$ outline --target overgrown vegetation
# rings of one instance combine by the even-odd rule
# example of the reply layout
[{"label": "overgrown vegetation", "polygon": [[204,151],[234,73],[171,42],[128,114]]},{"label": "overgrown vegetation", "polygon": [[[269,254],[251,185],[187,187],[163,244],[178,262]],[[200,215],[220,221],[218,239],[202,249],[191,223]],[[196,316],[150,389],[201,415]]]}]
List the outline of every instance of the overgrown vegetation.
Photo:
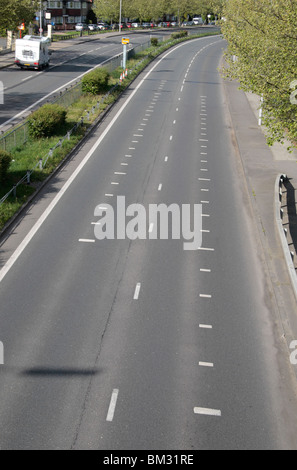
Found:
[{"label": "overgrown vegetation", "polygon": [[291,141],[292,146],[297,146],[297,106],[290,100],[290,96],[294,91],[295,87],[292,83],[297,77],[297,50],[296,46],[297,36],[297,2],[289,0],[263,0],[259,1],[251,0],[226,0],[224,16],[226,20],[222,22],[222,31],[228,42],[228,50],[226,54],[226,58],[228,65],[223,71],[226,78],[237,79],[240,83],[243,90],[252,92],[264,98],[263,116],[263,122],[269,132],[267,138],[269,145],[277,141],[281,142],[286,138]]},{"label": "overgrown vegetation", "polygon": [[104,68],[97,68],[83,77],[82,80],[82,89],[83,93],[88,93],[92,95],[98,95],[101,93],[106,91],[107,89],[110,76],[109,72]]},{"label": "overgrown vegetation", "polygon": [[172,39],[177,39],[184,38],[188,36],[188,31],[182,31],[174,33],[171,35]]},{"label": "overgrown vegetation", "polygon": [[54,136],[60,129],[65,127],[67,112],[65,109],[60,106],[52,104],[46,104],[32,114],[28,120],[29,126],[29,132],[31,137],[37,139]]}]

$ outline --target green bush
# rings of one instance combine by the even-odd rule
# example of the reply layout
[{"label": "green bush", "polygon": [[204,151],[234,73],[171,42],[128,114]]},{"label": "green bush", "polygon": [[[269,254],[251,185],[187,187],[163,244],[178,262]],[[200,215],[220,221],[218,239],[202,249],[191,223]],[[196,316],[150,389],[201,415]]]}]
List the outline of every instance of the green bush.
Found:
[{"label": "green bush", "polygon": [[61,127],[65,126],[67,113],[65,109],[58,105],[50,104],[46,104],[32,114],[28,121],[29,125],[29,132],[31,137],[36,138],[41,138],[53,136],[60,133]]},{"label": "green bush", "polygon": [[82,82],[82,89],[83,93],[89,93],[87,94],[97,95],[107,90],[108,83],[110,76],[109,72],[103,68],[98,68],[89,73],[83,77]]},{"label": "green bush", "polygon": [[183,38],[188,36],[188,31],[179,31],[181,32],[174,33],[171,35],[172,39],[178,39]]},{"label": "green bush", "polygon": [[151,44],[153,47],[157,47],[159,42],[158,39],[159,38],[154,38],[156,37],[152,38],[151,39]]},{"label": "green bush", "polygon": [[8,152],[1,150],[0,151],[0,182],[4,182],[6,178],[8,170],[12,160],[12,156]]}]

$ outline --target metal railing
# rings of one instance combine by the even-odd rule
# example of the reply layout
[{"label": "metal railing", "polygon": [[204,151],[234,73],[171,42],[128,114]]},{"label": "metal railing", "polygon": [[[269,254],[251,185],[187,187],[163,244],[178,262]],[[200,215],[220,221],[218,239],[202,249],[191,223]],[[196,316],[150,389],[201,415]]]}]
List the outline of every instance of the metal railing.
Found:
[{"label": "metal railing", "polygon": [[1,138],[0,139],[0,149],[3,150],[10,152],[12,149],[22,145],[27,142],[29,135],[29,126],[28,121],[25,121],[25,122],[18,126],[10,132]]}]

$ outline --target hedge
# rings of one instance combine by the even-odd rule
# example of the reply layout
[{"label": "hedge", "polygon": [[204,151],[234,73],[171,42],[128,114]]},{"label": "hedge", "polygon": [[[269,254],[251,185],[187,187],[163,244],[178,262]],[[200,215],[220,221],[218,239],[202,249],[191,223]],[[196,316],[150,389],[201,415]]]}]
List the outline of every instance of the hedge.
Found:
[{"label": "hedge", "polygon": [[28,121],[29,125],[29,132],[31,137],[35,138],[39,138],[50,137],[60,133],[61,127],[65,126],[67,113],[65,109],[58,105],[52,104],[46,104],[32,114]]},{"label": "hedge", "polygon": [[181,32],[174,33],[171,35],[172,39],[181,39],[179,38],[187,37],[188,35],[188,31],[179,31]]},{"label": "hedge", "polygon": [[6,178],[8,170],[12,160],[12,155],[7,152],[3,150],[0,150],[0,182],[4,182]]},{"label": "hedge", "polygon": [[110,76],[109,72],[104,68],[98,68],[89,73],[83,77],[82,82],[82,89],[83,93],[87,93],[93,95],[98,95],[102,92],[106,91],[108,84]]}]

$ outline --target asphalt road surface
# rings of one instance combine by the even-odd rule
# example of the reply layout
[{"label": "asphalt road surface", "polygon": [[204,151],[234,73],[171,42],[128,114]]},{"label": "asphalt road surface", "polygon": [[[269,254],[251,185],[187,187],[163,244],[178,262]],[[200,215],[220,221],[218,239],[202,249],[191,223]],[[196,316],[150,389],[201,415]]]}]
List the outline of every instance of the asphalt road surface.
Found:
[{"label": "asphalt road surface", "polygon": [[[5,449],[103,449],[108,450],[283,449],[296,447],[296,438],[291,431],[296,423],[296,402],[287,402],[288,370],[279,368],[283,365],[275,338],[276,322],[274,299],[270,296],[253,218],[247,201],[243,177],[234,146],[221,79],[218,70],[225,42],[217,37],[189,41],[167,52],[135,82],[108,118],[105,129],[90,152],[86,153],[76,177],[53,200],[49,210],[32,235],[27,238],[8,269],[0,271],[0,339],[4,345],[5,364],[0,367],[0,448]],[[97,240],[99,217],[93,213],[109,203],[116,210],[117,196],[125,196],[127,205],[139,203],[148,211],[151,204],[203,204],[202,247],[196,251],[184,251],[184,239],[150,240],[149,235],[156,227],[147,219],[146,240]]]}]

